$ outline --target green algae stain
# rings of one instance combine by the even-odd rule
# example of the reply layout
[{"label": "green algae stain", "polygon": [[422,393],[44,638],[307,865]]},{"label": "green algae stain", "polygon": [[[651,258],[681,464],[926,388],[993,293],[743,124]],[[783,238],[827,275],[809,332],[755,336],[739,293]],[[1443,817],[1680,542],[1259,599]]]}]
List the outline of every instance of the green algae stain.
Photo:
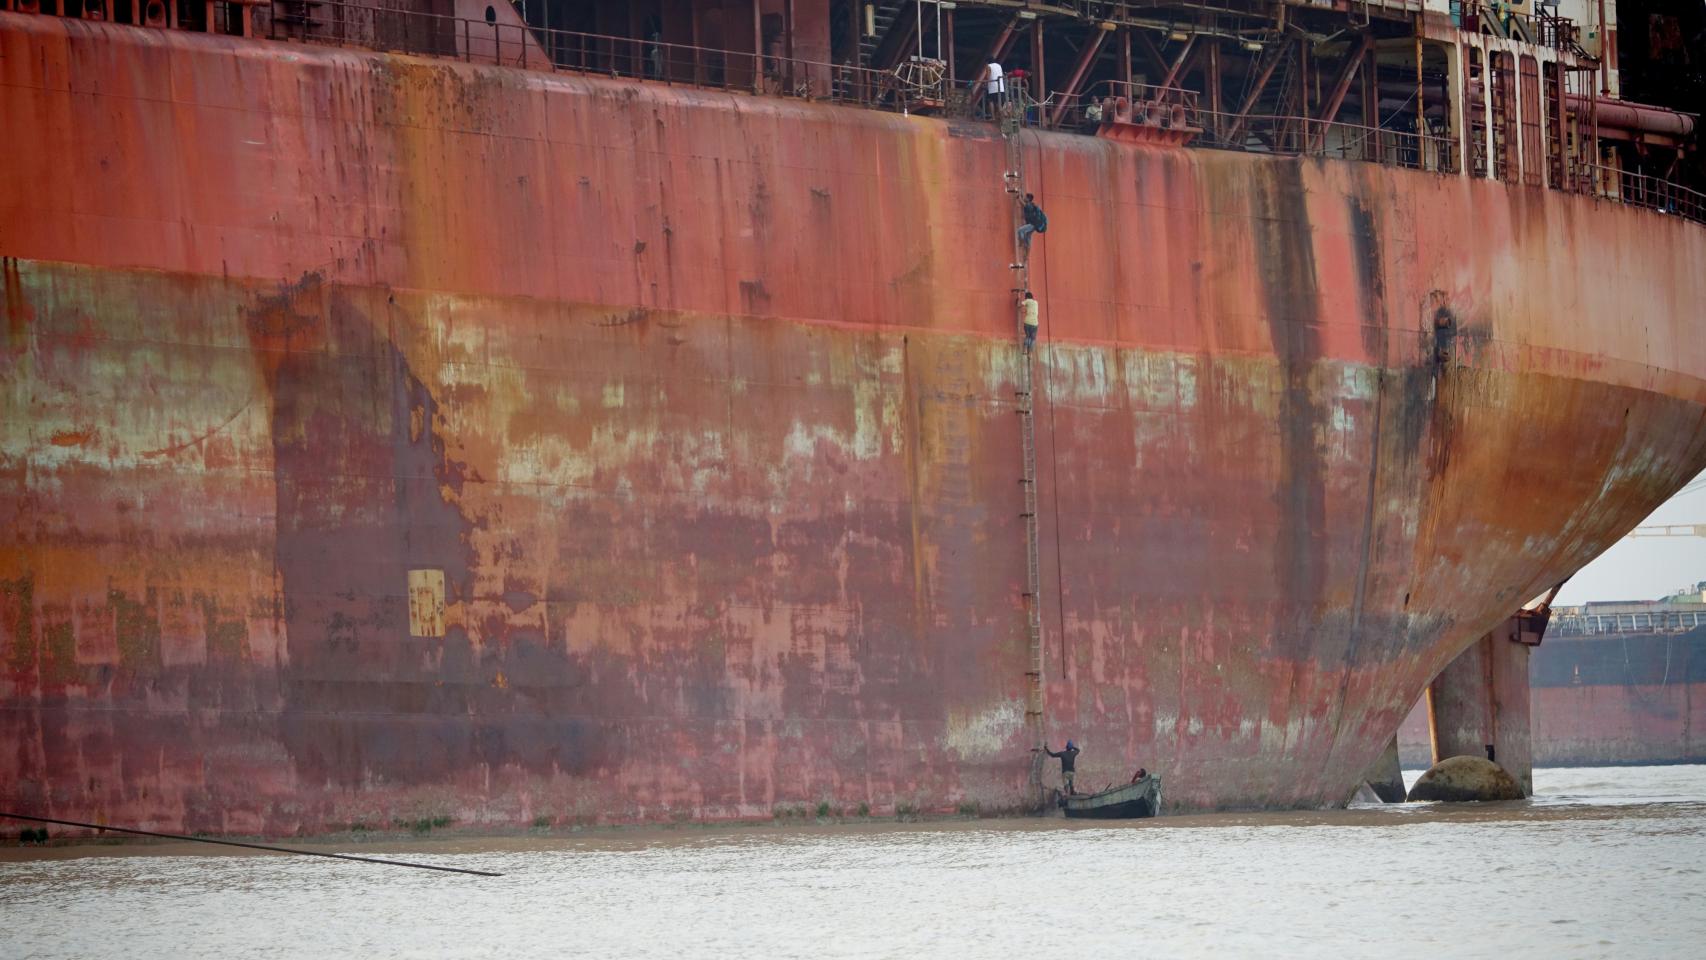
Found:
[{"label": "green algae stain", "polygon": [[49,624],[43,630],[43,657],[41,667],[41,680],[44,685],[55,685],[75,683],[81,678],[76,660],[75,637],[72,623],[66,621]]},{"label": "green algae stain", "polygon": [[0,635],[10,639],[6,654],[6,664],[13,674],[27,673],[35,663],[36,651],[32,636],[33,614],[33,578],[25,576],[14,579],[0,579]]},{"label": "green algae stain", "polygon": [[158,666],[162,627],[153,612],[153,592],[149,591],[145,601],[140,602],[132,599],[121,590],[108,590],[108,602],[115,615],[116,643],[121,663],[133,669],[144,666]]},{"label": "green algae stain", "polygon": [[216,600],[198,592],[194,597],[202,610],[205,627],[205,641],[208,660],[241,660],[247,657],[247,628],[242,620],[222,618],[222,611]]}]

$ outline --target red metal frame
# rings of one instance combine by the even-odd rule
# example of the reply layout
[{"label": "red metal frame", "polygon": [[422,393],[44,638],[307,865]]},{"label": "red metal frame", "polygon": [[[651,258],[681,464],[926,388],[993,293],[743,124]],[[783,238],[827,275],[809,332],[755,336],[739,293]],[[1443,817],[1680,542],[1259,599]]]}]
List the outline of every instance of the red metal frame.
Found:
[{"label": "red metal frame", "polygon": [[1542,101],[1539,68],[1536,58],[1525,54],[1520,59],[1518,73],[1521,115],[1519,126],[1521,139],[1521,182],[1530,186],[1543,186],[1545,161],[1542,145]]}]

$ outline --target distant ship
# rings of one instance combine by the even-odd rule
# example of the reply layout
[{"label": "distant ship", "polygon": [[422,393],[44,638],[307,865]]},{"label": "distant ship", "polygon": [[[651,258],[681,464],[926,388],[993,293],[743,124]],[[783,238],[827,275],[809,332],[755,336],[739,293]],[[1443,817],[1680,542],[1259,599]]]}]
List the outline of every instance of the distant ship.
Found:
[{"label": "distant ship", "polygon": [[[161,829],[278,835],[415,824],[492,828],[1039,808],[1052,779],[1035,748],[1074,737],[1080,782],[1123,783],[1141,766],[1166,779],[1168,811],[1343,804],[1423,688],[1466,645],[1584,564],[1706,466],[1706,202],[1678,181],[1694,118],[1619,98],[1610,4],[1350,3],[857,3],[804,0],[636,2],[9,0],[0,16],[0,311],[0,809]],[[1048,231],[1017,242],[1024,194],[1046,211]],[[1041,305],[1037,346],[1024,349],[1020,297]]]},{"label": "distant ship", "polygon": [[[1660,601],[1604,602],[1556,608],[1544,641],[1531,652],[1530,667],[1533,759],[1537,765],[1566,766],[1706,762],[1706,582]],[[1405,723],[1400,736],[1400,754],[1405,766],[1424,767],[1432,763],[1425,706],[1419,704]]]}]

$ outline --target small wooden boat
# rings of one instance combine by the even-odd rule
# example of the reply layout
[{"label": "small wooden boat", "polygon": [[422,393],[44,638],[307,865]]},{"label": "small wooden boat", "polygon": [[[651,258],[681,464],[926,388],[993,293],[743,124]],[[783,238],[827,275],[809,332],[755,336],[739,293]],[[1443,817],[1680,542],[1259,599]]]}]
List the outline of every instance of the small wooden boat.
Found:
[{"label": "small wooden boat", "polygon": [[1161,777],[1151,774],[1136,782],[1110,788],[1094,794],[1082,795],[1070,795],[1064,798],[1065,815],[1071,818],[1125,819],[1154,817],[1158,814],[1161,802]]}]

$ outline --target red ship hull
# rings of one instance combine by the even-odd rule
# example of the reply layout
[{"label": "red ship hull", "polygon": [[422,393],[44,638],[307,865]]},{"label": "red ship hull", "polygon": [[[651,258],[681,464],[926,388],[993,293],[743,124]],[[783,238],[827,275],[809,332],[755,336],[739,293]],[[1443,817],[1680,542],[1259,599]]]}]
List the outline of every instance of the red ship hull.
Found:
[{"label": "red ship hull", "polygon": [[[701,91],[0,14],[0,124],[16,143],[0,188],[5,344],[0,366],[0,806],[174,829],[280,834],[437,819],[488,825],[762,817],[796,808],[1021,810],[1029,801],[1019,431],[1003,144],[988,127]],[[1431,676],[1515,606],[1579,567],[1706,465],[1706,346],[1696,328],[1706,293],[1706,230],[1692,223],[1544,190],[1342,162],[1289,160],[1026,134],[1027,168],[1052,222],[1030,267],[1044,322],[1035,365],[1048,733],[1083,745],[1079,782],[1122,779],[1140,764],[1167,778],[1170,810],[1341,803]]]}]

